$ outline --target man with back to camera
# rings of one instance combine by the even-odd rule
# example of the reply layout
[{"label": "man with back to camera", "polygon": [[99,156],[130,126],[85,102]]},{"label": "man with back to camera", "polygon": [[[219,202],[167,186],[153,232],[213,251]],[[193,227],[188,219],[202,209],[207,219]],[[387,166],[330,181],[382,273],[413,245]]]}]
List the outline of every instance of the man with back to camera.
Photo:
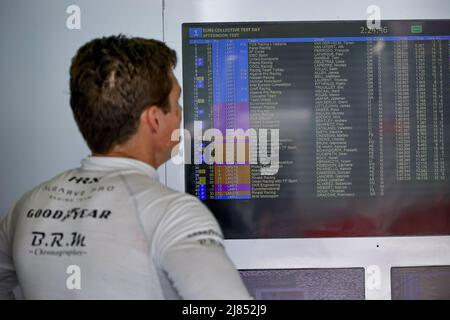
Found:
[{"label": "man with back to camera", "polygon": [[13,289],[20,284],[25,299],[244,299],[251,298],[223,247],[223,237],[220,228],[210,211],[195,197],[169,189],[158,182],[157,168],[170,158],[171,150],[178,143],[171,141],[171,133],[180,126],[181,112],[178,102],[181,90],[172,70],[176,63],[176,53],[160,41],[126,37],[119,35],[92,40],[81,47],[72,61],[70,72],[70,104],[79,129],[93,154],[82,161],[82,167],[67,171],[38,186],[23,196],[0,223],[0,298],[13,298]]}]

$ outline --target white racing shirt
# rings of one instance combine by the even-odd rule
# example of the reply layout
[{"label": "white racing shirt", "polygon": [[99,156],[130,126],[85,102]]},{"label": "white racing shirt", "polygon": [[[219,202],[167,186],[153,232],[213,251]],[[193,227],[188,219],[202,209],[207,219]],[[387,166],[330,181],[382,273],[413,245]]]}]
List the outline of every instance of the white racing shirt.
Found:
[{"label": "white racing shirt", "polygon": [[224,250],[222,233],[216,220],[207,208],[195,197],[172,190],[159,183],[156,170],[143,162],[131,159],[115,157],[89,157],[83,160],[80,168],[67,171],[38,186],[23,196],[0,223],[0,298],[11,298],[13,289],[20,283],[24,299],[246,299],[250,297],[235,268]]}]

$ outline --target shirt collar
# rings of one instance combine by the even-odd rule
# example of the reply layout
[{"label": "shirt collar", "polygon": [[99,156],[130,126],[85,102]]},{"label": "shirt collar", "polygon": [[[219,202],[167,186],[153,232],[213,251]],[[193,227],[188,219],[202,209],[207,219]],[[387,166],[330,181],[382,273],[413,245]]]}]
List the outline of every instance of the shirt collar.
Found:
[{"label": "shirt collar", "polygon": [[155,168],[148,164],[138,160],[129,158],[121,157],[111,157],[93,156],[89,156],[81,161],[81,168],[86,170],[105,171],[125,170],[130,169],[135,169],[139,171],[144,173],[154,179],[158,180],[159,176]]}]

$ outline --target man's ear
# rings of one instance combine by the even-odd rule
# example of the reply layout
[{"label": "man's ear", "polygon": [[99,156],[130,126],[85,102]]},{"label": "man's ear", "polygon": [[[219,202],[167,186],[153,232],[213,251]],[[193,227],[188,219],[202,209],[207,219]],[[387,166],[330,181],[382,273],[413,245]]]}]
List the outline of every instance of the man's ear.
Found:
[{"label": "man's ear", "polygon": [[150,106],[142,113],[141,120],[145,122],[152,132],[155,133],[158,131],[160,125],[159,112],[159,108],[156,106]]}]

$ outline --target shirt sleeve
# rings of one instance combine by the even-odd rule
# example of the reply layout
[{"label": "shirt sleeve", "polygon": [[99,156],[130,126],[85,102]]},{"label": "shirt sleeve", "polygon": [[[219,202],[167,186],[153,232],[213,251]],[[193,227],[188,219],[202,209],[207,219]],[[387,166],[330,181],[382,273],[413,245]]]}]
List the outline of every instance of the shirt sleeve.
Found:
[{"label": "shirt sleeve", "polygon": [[0,300],[10,299],[14,299],[13,290],[18,286],[18,282],[15,270],[12,259],[11,238],[11,221],[12,209],[7,216],[0,220]]},{"label": "shirt sleeve", "polygon": [[157,246],[157,259],[161,267],[166,273],[181,297],[185,299],[219,300],[223,299],[234,300],[251,299],[238,272],[226,253],[223,244],[223,235],[217,222],[209,210],[195,198],[190,196],[182,196],[169,206],[168,211],[158,227]]}]

